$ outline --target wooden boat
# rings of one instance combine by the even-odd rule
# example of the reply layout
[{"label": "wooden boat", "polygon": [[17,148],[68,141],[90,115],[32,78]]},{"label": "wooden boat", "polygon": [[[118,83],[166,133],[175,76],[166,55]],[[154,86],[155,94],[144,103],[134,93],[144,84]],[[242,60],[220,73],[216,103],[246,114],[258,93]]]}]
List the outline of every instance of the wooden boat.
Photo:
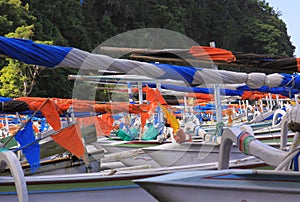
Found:
[{"label": "wooden boat", "polygon": [[[188,165],[202,163],[217,162],[219,158],[220,144],[216,142],[186,142],[181,144],[175,143],[171,143],[159,145],[160,146],[142,148],[142,150],[152,158],[158,164],[162,167],[174,166],[183,165]],[[240,159],[244,158],[248,156],[243,153],[236,147],[232,147],[231,156],[231,160],[236,159]]]},{"label": "wooden boat", "polygon": [[[221,139],[223,135],[217,136],[213,136],[208,134],[203,136],[202,137],[202,142],[186,142],[181,144],[173,143],[165,144],[153,147],[147,147],[141,149],[147,154],[162,167],[180,165],[203,163],[218,161],[220,151],[220,147]],[[295,133],[291,133],[287,134],[287,130],[283,128],[277,135],[261,134],[257,132],[255,135],[255,137],[263,142],[276,148],[282,147],[282,150],[287,144],[286,140],[284,146],[282,146],[281,142],[284,136],[290,138],[294,137]],[[237,148],[238,143],[237,143],[231,147],[231,152],[230,159],[237,159],[244,158],[247,156]],[[249,132],[253,132],[251,125],[243,125],[242,128],[248,128]],[[283,126],[286,126],[286,120],[284,120]],[[277,132],[278,130],[277,128],[281,129],[280,127],[276,127]]]},{"label": "wooden boat", "polygon": [[198,201],[201,199],[206,202],[213,202],[218,201],[222,202],[243,201],[252,201],[259,202],[270,201],[274,202],[291,201],[298,201],[300,196],[300,173],[292,172],[285,172],[262,170],[247,170],[249,169],[237,170],[233,169],[231,170],[205,171],[197,171],[179,172],[151,178],[136,180],[134,181],[159,201],[186,202],[191,202]]},{"label": "wooden boat", "polygon": [[[202,164],[191,166],[187,165],[179,167],[133,170],[128,169],[124,171],[116,170],[111,170],[107,172],[88,173],[74,174],[55,175],[35,176],[25,176],[18,160],[13,152],[5,150],[0,151],[0,161],[5,161],[11,170],[12,176],[0,176],[0,201],[17,201],[21,202],[50,201],[71,201],[73,202],[86,200],[93,201],[114,201],[118,200],[123,201],[158,201],[131,181],[134,180],[162,175],[172,173],[176,171],[207,169],[217,169],[217,163],[209,164]],[[234,161],[230,162],[230,166],[237,168],[257,166],[265,166],[263,162],[255,160],[253,161],[249,160],[241,161]]]},{"label": "wooden boat", "polygon": [[[298,201],[300,194],[300,173],[295,171],[299,171],[299,153],[300,149],[299,142],[299,116],[296,116],[292,113],[297,113],[299,108],[295,108],[292,112],[289,118],[289,122],[293,121],[294,125],[290,126],[295,133],[295,137],[292,143],[290,151],[283,151],[262,143],[254,137],[254,135],[237,128],[228,128],[223,131],[218,168],[221,170],[215,171],[192,171],[174,173],[147,179],[135,180],[134,182],[138,184],[146,190],[159,201],[196,201],[201,198],[207,202],[214,201],[230,202],[233,201],[270,201],[274,202],[285,201]],[[238,145],[239,149],[245,153],[250,154],[262,160],[268,164],[275,167],[275,170],[228,170],[228,165],[232,144]]]},{"label": "wooden boat", "polygon": [[[179,143],[166,142],[163,144],[158,144],[157,142],[145,141],[118,142],[107,144],[103,144],[104,148],[111,153],[116,152],[114,156],[123,163],[128,166],[143,165],[151,164],[152,167],[163,167],[193,164],[205,163],[218,161],[219,155],[221,136],[203,135],[203,133],[199,140],[194,138],[193,142],[189,142],[178,144]],[[277,131],[277,135],[273,134],[259,133],[262,131],[255,131],[256,138],[264,142],[277,148],[280,148],[280,139],[283,133],[278,131],[281,127],[273,127],[271,131]],[[232,152],[231,159],[237,159],[244,158],[248,155],[243,154],[236,146],[232,146]],[[294,133],[290,133],[288,137],[293,139]],[[252,125],[244,125],[247,126],[252,130]]]},{"label": "wooden boat", "polygon": [[129,142],[123,142],[119,143],[119,142],[108,144],[102,144],[102,146],[108,153],[109,154],[105,154],[104,158],[101,159],[101,163],[106,163],[110,162],[119,161],[120,162],[126,166],[131,166],[148,165],[153,168],[157,168],[161,166],[155,162],[149,155],[144,152],[141,148],[145,147],[149,147],[155,145],[161,145],[157,142],[145,141],[131,141]]}]

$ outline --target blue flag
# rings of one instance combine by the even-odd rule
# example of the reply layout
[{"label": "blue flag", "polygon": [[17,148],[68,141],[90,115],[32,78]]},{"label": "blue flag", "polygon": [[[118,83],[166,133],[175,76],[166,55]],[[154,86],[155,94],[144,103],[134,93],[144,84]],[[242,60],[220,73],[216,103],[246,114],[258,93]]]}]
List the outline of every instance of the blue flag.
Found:
[{"label": "blue flag", "polygon": [[22,129],[16,134],[15,138],[19,143],[21,146],[23,152],[27,160],[30,165],[30,169],[32,173],[36,172],[40,165],[40,146],[34,135],[32,124],[31,120],[30,122],[27,123],[26,126]]}]

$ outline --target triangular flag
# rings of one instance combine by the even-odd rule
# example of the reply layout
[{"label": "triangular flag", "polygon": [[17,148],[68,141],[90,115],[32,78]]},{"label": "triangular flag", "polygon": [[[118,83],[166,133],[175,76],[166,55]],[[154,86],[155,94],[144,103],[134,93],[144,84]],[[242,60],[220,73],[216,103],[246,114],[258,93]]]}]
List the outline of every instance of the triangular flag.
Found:
[{"label": "triangular flag", "polygon": [[40,165],[40,146],[37,140],[35,143],[35,138],[32,125],[32,123],[31,121],[27,123],[25,127],[18,132],[15,136],[15,138],[19,143],[21,146],[23,152],[27,160],[30,165],[31,172],[36,172],[38,168]]},{"label": "triangular flag", "polygon": [[175,135],[179,129],[180,125],[174,114],[172,114],[169,110],[162,106],[160,106],[162,109],[165,115],[167,122],[167,124],[168,122],[173,129],[174,133]]},{"label": "triangular flag", "polygon": [[109,136],[113,128],[113,119],[111,115],[109,113],[110,117],[111,118],[105,117],[101,117],[103,118],[97,117],[99,125],[100,125],[102,132],[105,136]]},{"label": "triangular flag", "polygon": [[48,101],[45,105],[45,106],[41,108],[41,111],[45,117],[50,126],[55,130],[57,130],[61,129],[61,126],[60,117],[55,107],[55,105],[53,101],[52,100],[48,100]]},{"label": "triangular flag", "polygon": [[60,132],[57,134],[51,136],[54,141],[61,146],[72,153],[73,154],[80,159],[82,158],[83,160],[85,152],[83,144],[81,138],[79,126],[78,128],[77,125],[73,125],[64,129]]}]

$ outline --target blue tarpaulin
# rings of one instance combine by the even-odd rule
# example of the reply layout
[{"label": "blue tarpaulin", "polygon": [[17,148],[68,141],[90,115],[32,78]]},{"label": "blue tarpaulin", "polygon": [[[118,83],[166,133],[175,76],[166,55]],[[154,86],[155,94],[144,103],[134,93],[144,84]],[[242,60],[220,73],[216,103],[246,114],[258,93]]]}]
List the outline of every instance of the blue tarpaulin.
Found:
[{"label": "blue tarpaulin", "polygon": [[10,57],[29,64],[34,64],[49,67],[61,67],[94,70],[104,70],[114,72],[124,73],[130,75],[140,75],[152,78],[153,79],[167,79],[175,81],[182,81],[189,86],[193,87],[208,84],[238,84],[247,86],[251,89],[267,90],[265,88],[259,89],[265,85],[269,90],[275,87],[280,87],[294,89],[300,89],[300,78],[298,74],[284,74],[276,73],[267,75],[263,73],[248,73],[227,71],[223,70],[207,69],[196,67],[179,66],[163,64],[155,64],[143,62],[124,59],[113,58],[106,55],[90,53],[76,48],[48,45],[37,43],[30,40],[11,38],[0,36],[0,54]]},{"label": "blue tarpaulin", "polygon": [[35,43],[33,41],[29,40],[13,38],[8,38],[0,36],[0,54],[6,55],[15,59],[19,60],[28,64],[32,64],[50,67],[54,67],[58,65],[62,61],[72,48],[68,47],[64,47]]}]

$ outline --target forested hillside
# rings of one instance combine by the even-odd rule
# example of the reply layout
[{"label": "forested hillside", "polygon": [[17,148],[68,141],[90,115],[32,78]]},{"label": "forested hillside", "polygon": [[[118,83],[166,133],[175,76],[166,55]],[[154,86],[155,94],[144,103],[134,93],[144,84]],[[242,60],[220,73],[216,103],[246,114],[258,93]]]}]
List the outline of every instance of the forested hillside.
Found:
[{"label": "forested hillside", "polygon": [[[207,45],[211,41],[215,41],[219,47],[233,51],[274,55],[275,56],[293,56],[295,47],[290,43],[290,38],[287,34],[286,25],[283,21],[279,19],[280,13],[269,6],[265,1],[253,0],[144,0],[137,1],[129,0],[84,0],[82,4],[77,0],[0,0],[0,32],[2,36],[27,38],[57,45],[76,47],[91,52],[95,47],[111,37],[129,30],[144,28],[163,28],[182,33],[202,45]],[[66,79],[71,70],[62,69],[44,70],[40,67],[31,66],[32,72],[25,71],[23,65],[11,60],[1,61],[0,90],[0,96],[19,96],[24,95],[58,97],[70,97],[72,92],[72,82]],[[21,76],[16,78],[14,71]],[[12,79],[19,81],[11,83]],[[32,76],[34,71],[36,76]]]}]

